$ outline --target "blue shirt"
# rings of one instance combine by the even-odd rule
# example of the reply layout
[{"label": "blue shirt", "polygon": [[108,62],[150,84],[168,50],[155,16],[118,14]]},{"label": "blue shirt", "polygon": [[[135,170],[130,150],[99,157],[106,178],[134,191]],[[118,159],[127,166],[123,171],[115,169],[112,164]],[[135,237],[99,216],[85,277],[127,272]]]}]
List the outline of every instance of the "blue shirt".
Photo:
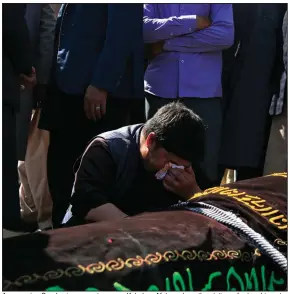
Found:
[{"label": "blue shirt", "polygon": [[[201,98],[222,97],[222,91],[221,79],[222,71],[222,50],[231,46],[234,41],[234,31],[232,5],[230,4],[144,4],[143,31],[145,43],[155,43],[162,40],[165,41],[164,52],[153,58],[148,67],[145,74],[145,91],[157,96],[165,98],[176,98],[197,97]],[[210,17],[212,24],[208,28],[197,31],[196,16]]]}]

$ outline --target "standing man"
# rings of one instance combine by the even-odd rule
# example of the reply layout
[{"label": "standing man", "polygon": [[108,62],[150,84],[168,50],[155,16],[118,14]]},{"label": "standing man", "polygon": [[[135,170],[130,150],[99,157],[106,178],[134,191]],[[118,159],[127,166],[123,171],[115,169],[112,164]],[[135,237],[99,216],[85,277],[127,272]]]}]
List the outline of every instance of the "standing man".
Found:
[{"label": "standing man", "polygon": [[143,68],[142,5],[136,4],[63,4],[60,10],[56,30],[56,50],[52,73],[52,78],[48,103],[43,110],[40,126],[50,131],[50,144],[48,152],[48,178],[50,190],[53,200],[53,220],[55,228],[60,224],[67,208],[71,194],[74,178],[73,166],[77,159],[83,152],[88,142],[91,138],[104,131],[117,128],[130,123],[143,122],[144,101],[143,96]]},{"label": "standing man", "polygon": [[204,170],[213,184],[218,184],[218,158],[220,143],[220,136],[222,120],[221,105],[222,89],[221,84],[222,62],[222,50],[231,46],[234,39],[232,4],[144,4],[143,31],[145,43],[152,44],[153,58],[146,69],[145,77],[146,115],[148,120],[163,105],[175,100],[181,100],[201,117],[207,127],[206,138],[205,159],[203,165]]},{"label": "standing man", "polygon": [[26,152],[29,128],[34,101],[45,99],[46,87],[48,83],[50,73],[53,51],[54,37],[56,20],[54,12],[50,4],[27,4],[26,13],[26,20],[29,32],[31,45],[33,65],[35,66],[37,73],[37,83],[33,90],[31,89],[26,89],[21,93],[20,110],[17,116],[17,142],[18,160],[24,161]]},{"label": "standing man", "polygon": [[273,95],[269,112],[272,117],[272,121],[270,134],[268,144],[264,167],[264,175],[279,172],[287,172],[288,153],[287,142],[288,119],[287,118],[287,82],[288,52],[288,11],[285,12],[282,28],[283,38],[283,61],[281,57],[281,77],[275,94]]},{"label": "standing man", "polygon": [[[50,4],[41,4],[29,3],[27,6],[25,15],[30,37],[33,64],[37,72],[37,83],[33,89],[26,89],[21,93],[20,106],[20,110],[16,117],[17,123],[17,144],[18,166],[19,178],[21,185],[19,190],[20,198],[21,214],[24,221],[37,221],[41,228],[51,226],[51,213],[52,201],[48,194],[46,170],[43,169],[42,160],[39,158],[44,158],[44,164],[46,164],[46,155],[44,145],[46,145],[35,139],[34,130],[35,119],[31,120],[33,108],[40,107],[40,102],[46,98],[46,93],[51,67],[53,53],[56,18],[55,14]],[[30,133],[30,152],[27,153],[28,139]],[[37,152],[35,148],[31,152],[31,146],[40,147],[40,151]],[[35,156],[33,160],[31,157],[31,153]],[[45,132],[36,129],[36,132]]]},{"label": "standing man", "polygon": [[30,45],[29,34],[25,20],[26,4],[2,4],[3,30],[3,81],[3,105],[2,114],[3,146],[2,184],[3,182],[2,199],[3,228],[16,231],[25,230],[24,226],[21,221],[18,188],[16,138],[16,114],[19,110],[20,102],[20,82],[23,88],[33,87],[36,81],[34,70],[32,66],[32,58]]},{"label": "standing man", "polygon": [[273,95],[276,91],[276,85],[280,86],[281,68],[283,71],[282,52],[283,43],[282,32],[282,24],[287,5],[276,3],[242,3],[233,5],[235,24],[235,39],[234,46],[224,52],[223,61],[224,68],[223,75],[224,105],[224,120],[220,153],[220,163],[222,167],[236,170],[238,181],[262,176],[270,127],[269,109]]}]

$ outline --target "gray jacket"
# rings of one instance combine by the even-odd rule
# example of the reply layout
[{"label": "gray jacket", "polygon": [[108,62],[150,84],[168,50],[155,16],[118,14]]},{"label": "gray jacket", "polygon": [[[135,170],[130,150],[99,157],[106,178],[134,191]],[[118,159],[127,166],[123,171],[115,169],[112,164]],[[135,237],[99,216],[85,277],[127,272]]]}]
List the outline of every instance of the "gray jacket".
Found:
[{"label": "gray jacket", "polygon": [[55,31],[56,19],[54,11],[50,5],[51,4],[27,4],[26,14],[26,18],[27,24],[29,30],[33,55],[33,62],[36,69],[37,77],[37,82],[40,84],[47,84],[49,78],[52,61],[53,50]]}]

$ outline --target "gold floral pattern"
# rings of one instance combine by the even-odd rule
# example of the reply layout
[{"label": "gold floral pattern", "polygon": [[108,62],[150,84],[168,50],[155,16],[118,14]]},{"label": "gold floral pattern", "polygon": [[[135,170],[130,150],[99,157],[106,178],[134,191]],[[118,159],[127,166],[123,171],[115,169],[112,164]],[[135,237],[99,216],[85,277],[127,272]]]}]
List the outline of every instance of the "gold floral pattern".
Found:
[{"label": "gold floral pattern", "polygon": [[274,245],[279,246],[287,246],[287,241],[285,241],[281,239],[278,238],[274,240]]},{"label": "gold floral pattern", "polygon": [[94,263],[87,266],[88,267],[81,266],[83,265],[78,265],[78,268],[85,273],[86,272],[90,274],[99,273],[103,272],[106,268],[106,265],[102,262],[97,262],[99,263]]},{"label": "gold floral pattern", "polygon": [[93,263],[86,266],[82,265],[72,266],[65,269],[61,269],[51,270],[42,275],[34,273],[31,275],[24,275],[17,278],[14,282],[6,280],[3,281],[3,290],[9,289],[13,285],[20,287],[26,284],[31,284],[36,282],[39,280],[44,280],[44,281],[60,279],[63,277],[73,278],[74,277],[79,277],[85,274],[90,274],[90,275],[107,271],[111,272],[114,271],[120,271],[125,268],[140,267],[144,264],[150,265],[158,264],[162,262],[174,262],[181,259],[190,261],[198,259],[200,261],[222,260],[227,259],[239,259],[246,262],[250,261],[255,257],[261,256],[258,249],[256,249],[252,252],[244,252],[240,250],[237,251],[233,250],[214,250],[211,252],[200,250],[186,250],[180,251],[176,250],[163,252],[163,254],[158,252],[147,254],[144,258],[138,255],[124,260],[121,257],[114,260],[111,260],[106,263],[100,262]]}]

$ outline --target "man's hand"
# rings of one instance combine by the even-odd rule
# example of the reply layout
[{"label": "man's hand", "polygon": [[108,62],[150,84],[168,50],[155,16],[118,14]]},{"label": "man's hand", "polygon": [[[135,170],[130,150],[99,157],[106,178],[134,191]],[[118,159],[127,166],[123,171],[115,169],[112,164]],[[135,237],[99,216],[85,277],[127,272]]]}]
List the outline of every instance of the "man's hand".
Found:
[{"label": "man's hand", "polygon": [[161,40],[163,41],[156,42],[158,43],[151,44],[151,49],[150,47],[151,51],[150,49],[151,57],[152,59],[163,52],[163,47],[165,43],[165,41]]},{"label": "man's hand", "polygon": [[211,20],[207,17],[196,16],[198,17],[196,17],[197,23],[197,30],[202,30],[208,28],[211,24]]},{"label": "man's hand", "polygon": [[36,72],[34,67],[32,67],[32,73],[29,75],[21,74],[20,77],[20,88],[24,90],[24,89],[29,88],[33,88],[36,84]]},{"label": "man's hand", "polygon": [[88,119],[96,121],[100,119],[105,115],[106,111],[106,109],[107,91],[103,90],[101,90],[91,85],[87,88],[87,90],[85,95],[84,108],[85,114]]},{"label": "man's hand", "polygon": [[194,171],[193,171],[191,166],[184,169],[184,170],[176,168],[172,169],[169,170],[163,181],[164,188],[169,191],[181,197],[186,200],[188,199],[194,194],[201,191],[196,182]]}]

